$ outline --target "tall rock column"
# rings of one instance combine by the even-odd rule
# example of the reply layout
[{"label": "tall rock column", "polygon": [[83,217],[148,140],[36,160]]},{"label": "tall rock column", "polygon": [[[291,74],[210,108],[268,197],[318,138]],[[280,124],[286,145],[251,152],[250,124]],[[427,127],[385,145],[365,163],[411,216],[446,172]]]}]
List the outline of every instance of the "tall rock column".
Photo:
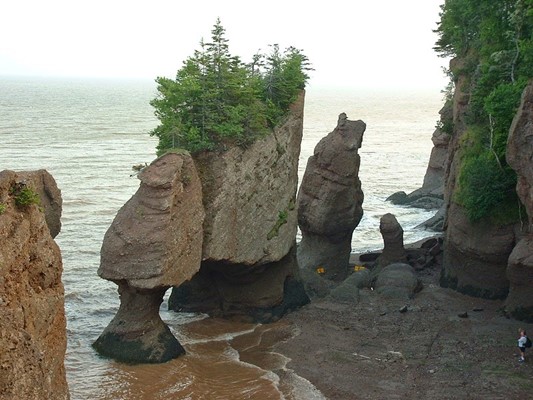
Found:
[{"label": "tall rock column", "polygon": [[120,209],[104,238],[101,251],[101,263],[98,273],[100,277],[117,283],[121,304],[116,315],[93,345],[97,352],[120,361],[139,363],[153,363],[164,362],[183,354],[184,350],[159,315],[159,308],[166,290],[173,285],[179,285],[193,276],[200,268],[203,231],[202,227],[204,216],[201,185],[193,160],[188,154],[169,153],[157,159],[140,173],[141,186],[133,197]]},{"label": "tall rock column", "polygon": [[53,203],[61,205],[61,195],[52,176],[44,170],[33,172],[0,171],[0,399],[69,399],[69,394],[65,373],[64,361],[67,343],[64,304],[64,292],[61,276],[63,268],[60,250],[49,232],[59,233],[53,228],[59,226],[60,207],[55,209],[55,217],[50,217],[48,226],[46,216],[50,210],[47,201],[39,202],[34,194],[41,191],[48,191]]},{"label": "tall rock column", "polygon": [[203,259],[200,272],[190,281],[173,290],[168,307],[177,310],[206,312],[212,315],[239,317],[264,322],[274,321],[285,313],[309,301],[304,291],[295,257],[297,222],[295,202],[298,180],[298,165],[303,128],[304,91],[291,107],[285,120],[268,135],[257,140],[248,146],[229,145],[225,151],[200,153],[194,156],[202,183],[204,207],[206,211],[204,226]]},{"label": "tall rock column", "polygon": [[358,150],[361,146],[366,124],[362,121],[350,121],[343,112],[339,117],[337,127],[317,144],[314,150],[314,155],[309,158],[298,196],[298,223],[303,236],[296,254],[300,268],[313,269],[320,267],[325,268],[325,277],[332,280],[342,280],[347,276],[349,258],[351,251],[351,241],[353,232],[363,216],[362,204],[364,197],[358,175],[360,163]]},{"label": "tall rock column", "polygon": [[507,276],[510,282],[509,294],[506,300],[506,311],[517,319],[533,322],[533,81],[530,81],[523,93],[520,106],[511,126],[507,146],[507,160],[509,164],[517,173],[517,194],[524,205],[527,215],[527,220],[522,221],[523,236],[514,248],[509,258],[507,270]]}]

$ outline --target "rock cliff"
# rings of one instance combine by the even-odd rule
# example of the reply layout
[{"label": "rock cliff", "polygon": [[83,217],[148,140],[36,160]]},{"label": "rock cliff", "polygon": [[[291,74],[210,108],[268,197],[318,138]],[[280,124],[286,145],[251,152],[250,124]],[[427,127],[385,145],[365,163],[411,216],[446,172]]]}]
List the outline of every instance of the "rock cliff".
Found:
[{"label": "rock cliff", "polygon": [[179,285],[192,277],[200,267],[203,234],[202,227],[204,215],[201,184],[192,159],[188,154],[169,153],[157,159],[139,174],[141,183],[137,192],[119,211],[104,238],[101,251],[101,263],[98,273],[102,278],[115,282],[118,286],[121,303],[117,314],[94,344],[95,349],[104,355],[126,362],[164,362],[183,354],[183,349],[159,316],[159,308],[166,290],[173,285]]},{"label": "rock cliff", "polygon": [[[0,399],[69,399],[69,394],[65,374],[64,361],[66,346],[66,325],[64,309],[64,289],[61,281],[62,263],[60,251],[50,233],[59,233],[61,208],[61,194],[52,176],[43,170],[34,172],[22,172],[4,171],[0,173],[0,362]],[[44,200],[41,207],[30,195],[29,201],[23,201],[24,193],[43,192],[50,193],[50,197],[40,196]],[[53,210],[49,204],[54,204]]]},{"label": "rock cliff", "polygon": [[351,241],[353,232],[363,215],[362,205],[364,197],[358,175],[361,158],[358,154],[366,127],[365,122],[348,120],[346,114],[342,113],[339,117],[336,128],[320,141],[315,148],[313,156],[309,157],[305,172],[298,195],[298,223],[302,233],[302,239],[298,248],[298,261],[302,269],[325,268],[325,278],[338,281],[345,279],[351,250]]},{"label": "rock cliff", "polygon": [[523,204],[527,215],[521,222],[523,236],[514,248],[509,258],[507,270],[507,277],[510,282],[509,296],[506,300],[506,311],[516,318],[529,322],[533,322],[533,81],[529,82],[523,93],[520,106],[512,124],[508,138],[506,158],[509,164],[516,172],[518,177],[516,189],[519,197]]},{"label": "rock cliff", "polygon": [[297,221],[295,202],[298,179],[298,163],[303,127],[304,92],[293,105],[286,120],[276,128],[274,132],[246,147],[232,146],[223,152],[205,152],[194,157],[202,182],[205,217],[201,271],[190,281],[173,290],[169,305],[172,309],[208,312],[212,315],[247,315],[256,320],[265,321],[274,320],[287,311],[308,301],[299,279],[298,268],[294,255]]},{"label": "rock cliff", "polygon": [[441,286],[450,287],[467,294],[489,298],[506,298],[508,291],[509,283],[506,277],[507,260],[515,243],[515,230],[513,224],[503,225],[494,223],[485,218],[482,222],[473,223],[468,219],[462,206],[455,201],[455,194],[458,188],[458,179],[461,162],[462,147],[470,145],[463,139],[468,125],[465,119],[468,112],[470,95],[469,76],[464,73],[465,68],[463,60],[455,59],[450,63],[450,67],[456,77],[455,88],[452,105],[453,115],[453,134],[448,146],[448,157],[446,166],[444,195],[446,215],[444,223],[445,234],[443,264]]}]

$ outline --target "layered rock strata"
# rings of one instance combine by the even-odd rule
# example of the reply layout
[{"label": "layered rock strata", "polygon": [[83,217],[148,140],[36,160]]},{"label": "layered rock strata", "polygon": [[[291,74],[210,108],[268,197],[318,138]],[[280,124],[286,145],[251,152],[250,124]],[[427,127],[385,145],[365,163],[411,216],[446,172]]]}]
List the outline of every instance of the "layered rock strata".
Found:
[{"label": "layered rock strata", "polygon": [[506,311],[517,319],[533,322],[533,81],[529,82],[523,93],[520,106],[511,126],[508,139],[506,156],[508,164],[517,172],[517,193],[524,206],[527,217],[522,220],[522,237],[512,251],[508,261],[507,274],[510,283],[509,294],[506,300]]},{"label": "layered rock strata", "polygon": [[365,122],[348,120],[346,114],[341,113],[336,128],[319,142],[308,162],[298,195],[298,224],[302,233],[302,237],[297,254],[300,268],[309,269],[324,268],[325,272],[324,276],[331,280],[340,281],[347,277],[349,259],[351,251],[351,241],[353,232],[363,216],[362,204],[364,197],[358,175],[360,163],[360,157],[358,153],[366,127]]},{"label": "layered rock strata", "polygon": [[[59,248],[51,236],[50,231],[58,233],[61,195],[53,177],[45,171],[23,172],[4,171],[0,173],[0,392],[1,399],[69,399],[69,393],[66,380],[64,362],[66,347],[66,324],[64,308],[64,289],[61,281],[62,261]],[[44,188],[51,193],[52,202],[59,206],[52,212],[44,199],[43,205],[22,202],[20,196],[23,189],[37,192]],[[45,214],[56,214],[49,219],[49,228]],[[42,186],[33,186],[34,182],[42,182]]]},{"label": "layered rock strata", "polygon": [[264,322],[274,320],[287,311],[308,301],[304,293],[293,253],[297,228],[297,219],[295,201],[298,179],[298,162],[303,129],[303,116],[304,94],[292,105],[288,118],[270,134],[246,147],[232,146],[223,152],[205,152],[194,157],[201,178],[203,190],[203,202],[206,213],[204,224],[203,259],[200,272],[190,281],[173,290],[170,303],[171,309],[207,312],[212,315],[233,316],[239,314]]},{"label": "layered rock strata", "polygon": [[159,308],[166,290],[171,286],[179,285],[193,277],[200,267],[202,247],[204,211],[202,204],[202,193],[201,184],[193,161],[189,154],[169,153],[157,159],[139,174],[141,183],[137,192],[119,211],[105,235],[101,251],[101,264],[98,270],[99,277],[115,282],[118,286],[121,304],[116,315],[93,345],[99,353],[121,361],[136,363],[146,362],[151,363],[167,361],[184,353],[184,349],[159,317]]}]

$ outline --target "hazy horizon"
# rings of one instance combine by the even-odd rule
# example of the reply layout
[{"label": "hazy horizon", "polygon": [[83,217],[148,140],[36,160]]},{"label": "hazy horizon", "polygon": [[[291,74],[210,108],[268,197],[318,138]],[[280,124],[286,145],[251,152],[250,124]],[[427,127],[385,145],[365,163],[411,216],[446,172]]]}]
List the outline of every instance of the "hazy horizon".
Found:
[{"label": "hazy horizon", "polygon": [[170,0],[138,1],[117,0],[110,2],[100,0],[84,3],[61,0],[40,1],[29,0],[25,2],[6,2],[0,6],[0,35],[10,39],[0,42],[0,76],[153,80],[158,76],[174,77],[182,62],[198,48],[200,40],[209,40],[214,23],[218,17],[226,30],[230,51],[246,62],[259,50],[266,52],[270,44],[279,44],[282,49],[291,46],[301,49],[309,58],[315,71],[311,72],[309,87],[388,89],[429,88],[442,89],[448,81],[442,70],[449,62],[437,56],[433,49],[437,36],[433,31],[437,26],[442,0],[412,0],[408,2],[385,0],[378,2],[332,0],[325,7],[300,1],[287,2],[272,0],[261,9],[243,1],[219,2],[212,0],[184,5]]}]

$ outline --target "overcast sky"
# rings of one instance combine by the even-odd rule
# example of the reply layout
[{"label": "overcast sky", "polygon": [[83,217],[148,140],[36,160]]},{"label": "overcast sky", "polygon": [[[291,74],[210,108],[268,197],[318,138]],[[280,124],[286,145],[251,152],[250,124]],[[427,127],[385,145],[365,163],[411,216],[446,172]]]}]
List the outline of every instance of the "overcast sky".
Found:
[{"label": "overcast sky", "polygon": [[433,88],[441,89],[447,84],[442,69],[449,61],[438,57],[432,48],[437,37],[432,31],[436,28],[442,0],[337,0],[321,1],[267,0],[263,2],[218,0],[148,0],[144,1],[128,0],[7,0],[0,3],[0,75],[115,77],[153,79],[158,76],[173,77],[185,58],[193,53],[202,38],[208,40],[214,23],[220,16],[232,53],[247,61],[259,50],[268,50],[268,45],[276,43],[282,48],[293,46],[303,50],[315,68],[309,84],[316,87]]}]

